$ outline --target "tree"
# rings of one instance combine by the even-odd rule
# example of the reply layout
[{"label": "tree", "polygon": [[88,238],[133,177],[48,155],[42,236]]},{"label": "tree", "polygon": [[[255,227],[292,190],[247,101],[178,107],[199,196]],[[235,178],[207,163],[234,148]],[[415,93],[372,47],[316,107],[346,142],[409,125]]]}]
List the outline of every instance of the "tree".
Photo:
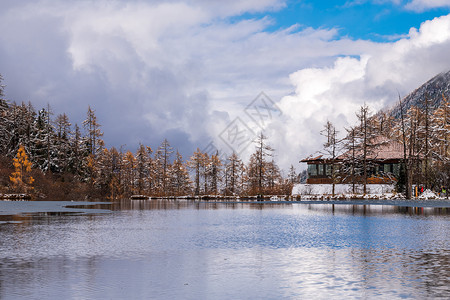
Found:
[{"label": "tree", "polygon": [[356,195],[356,182],[357,174],[363,173],[359,166],[360,166],[359,156],[357,155],[358,147],[359,143],[360,143],[356,127],[345,128],[347,134],[343,141],[343,147],[346,153],[342,155],[342,165],[341,165],[343,177],[343,181],[348,181],[349,177],[352,185],[352,193]]},{"label": "tree", "polygon": [[254,155],[253,167],[256,168],[252,175],[256,177],[257,182],[258,194],[263,194],[263,185],[265,173],[265,169],[266,157],[271,157],[274,150],[273,148],[266,144],[267,137],[261,131],[255,142],[256,146],[256,151]]},{"label": "tree", "polygon": [[134,156],[132,152],[131,151],[127,151],[123,159],[123,172],[124,176],[123,180],[124,194],[128,196],[132,195],[135,191],[136,167],[136,161]]},{"label": "tree", "polygon": [[173,152],[173,148],[170,145],[166,138],[158,148],[155,154],[155,158],[156,174],[158,181],[160,193],[162,195],[166,195],[166,189],[168,185],[169,180],[170,162],[170,158]]},{"label": "tree", "polygon": [[431,117],[431,110],[430,103],[428,95],[425,95],[423,102],[424,111],[422,111],[421,118],[423,121],[418,124],[418,144],[420,148],[418,152],[423,155],[423,162],[424,166],[423,168],[425,189],[430,188],[430,171],[429,169],[432,146],[431,144],[432,128],[430,125]]},{"label": "tree", "polygon": [[[332,195],[335,196],[335,186],[338,176],[336,159],[339,145],[340,143],[337,138],[337,134],[338,132],[333,124],[328,120],[324,127],[324,130],[321,131],[321,134],[326,137],[327,141],[323,144],[325,153],[328,158],[329,163],[327,164],[325,172],[329,175],[331,175],[332,183]],[[328,164],[330,167],[330,169],[328,169]]]},{"label": "tree", "polygon": [[184,196],[191,193],[191,183],[188,171],[183,161],[182,155],[177,151],[176,153],[176,157],[172,165],[171,172],[171,187],[170,189],[175,196]]},{"label": "tree", "polygon": [[209,172],[210,170],[211,184],[211,190],[215,196],[218,194],[218,186],[221,180],[222,167],[222,163],[219,157],[219,154],[217,150],[216,154],[211,155],[210,163]]},{"label": "tree", "polygon": [[273,159],[270,161],[265,163],[265,179],[267,188],[267,192],[270,194],[280,194],[282,185],[283,185],[283,179],[281,175],[280,170],[278,166]]},{"label": "tree", "polygon": [[[398,181],[398,188],[397,188],[400,192],[404,189],[402,185],[404,181],[406,185],[405,188],[405,195],[406,199],[411,199],[412,186],[411,161],[411,157],[407,155],[407,148],[411,148],[407,146],[407,137],[405,120],[405,116],[403,106],[400,95],[399,96],[400,118],[400,136],[400,140],[403,146],[403,162],[400,169],[400,177]],[[395,126],[394,131],[395,133]]]},{"label": "tree", "polygon": [[29,161],[24,146],[20,145],[16,156],[13,160],[13,165],[15,170],[10,177],[10,180],[13,184],[15,190],[19,192],[27,192],[32,189],[32,183],[34,182],[34,178],[30,175],[32,163]]},{"label": "tree", "polygon": [[140,144],[135,157],[136,164],[137,186],[137,193],[141,195],[148,185],[147,183],[150,176],[149,164],[150,160],[146,147],[141,144]]},{"label": "tree", "polygon": [[433,160],[433,165],[432,169],[435,170],[435,176],[434,183],[440,187],[450,186],[450,113],[450,104],[446,97],[442,95],[443,100],[441,102],[439,106],[434,112],[431,117],[431,125],[433,134],[431,138],[432,151],[431,155]]},{"label": "tree", "polygon": [[65,173],[68,169],[70,153],[70,144],[71,128],[71,124],[67,115],[64,113],[57,116],[55,123],[56,123],[56,156],[58,171]]},{"label": "tree", "polygon": [[239,184],[243,169],[244,169],[244,165],[242,161],[234,151],[228,158],[225,167],[225,195],[236,195],[240,193],[242,186]]},{"label": "tree", "polygon": [[369,170],[372,166],[369,157],[374,154],[373,149],[378,146],[376,140],[377,136],[377,131],[372,118],[370,118],[371,114],[368,105],[364,105],[360,107],[360,111],[356,113],[356,115],[360,124],[357,128],[357,132],[356,132],[360,139],[359,148],[359,152],[361,153],[361,157],[363,176],[363,193],[366,194],[367,192],[367,186],[369,174]]},{"label": "tree", "polygon": [[194,194],[199,196],[200,192],[200,177],[201,167],[203,164],[203,154],[198,147],[197,149],[190,158],[188,162],[188,166],[194,173],[195,180],[194,181]]},{"label": "tree", "polygon": [[102,139],[103,133],[100,129],[101,125],[98,123],[97,118],[93,109],[88,105],[87,118],[83,121],[83,125],[86,131],[87,137],[86,141],[90,154],[95,158],[96,155],[101,152],[102,147],[105,145]]}]

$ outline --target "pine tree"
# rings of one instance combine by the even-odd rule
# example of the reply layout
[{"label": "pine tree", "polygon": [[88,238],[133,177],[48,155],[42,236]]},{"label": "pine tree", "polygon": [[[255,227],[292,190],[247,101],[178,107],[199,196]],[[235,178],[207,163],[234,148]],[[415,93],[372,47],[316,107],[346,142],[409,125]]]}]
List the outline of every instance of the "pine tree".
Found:
[{"label": "pine tree", "polygon": [[13,164],[15,170],[10,177],[10,180],[13,184],[15,190],[19,192],[27,192],[32,189],[32,185],[35,179],[30,175],[32,163],[28,159],[28,155],[26,154],[25,149],[22,145],[20,145],[16,156],[13,160]]},{"label": "pine tree", "polygon": [[56,123],[56,152],[56,156],[58,171],[64,173],[68,170],[70,151],[70,137],[72,133],[71,130],[71,124],[67,115],[64,113],[57,116],[55,123]]}]

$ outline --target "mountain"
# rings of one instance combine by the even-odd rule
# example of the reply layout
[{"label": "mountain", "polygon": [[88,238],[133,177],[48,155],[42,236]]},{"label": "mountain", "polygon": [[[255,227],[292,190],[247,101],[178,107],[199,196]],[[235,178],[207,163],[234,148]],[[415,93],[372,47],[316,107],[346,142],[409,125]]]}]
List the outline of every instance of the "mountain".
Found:
[{"label": "mountain", "polygon": [[[404,114],[412,106],[416,106],[420,108],[424,108],[425,97],[431,101],[429,103],[432,109],[437,108],[440,104],[444,95],[448,99],[450,96],[450,71],[438,74],[434,77],[402,99],[402,103],[404,103]],[[390,112],[391,115],[397,118],[400,117],[400,108],[398,104],[394,106]]]}]

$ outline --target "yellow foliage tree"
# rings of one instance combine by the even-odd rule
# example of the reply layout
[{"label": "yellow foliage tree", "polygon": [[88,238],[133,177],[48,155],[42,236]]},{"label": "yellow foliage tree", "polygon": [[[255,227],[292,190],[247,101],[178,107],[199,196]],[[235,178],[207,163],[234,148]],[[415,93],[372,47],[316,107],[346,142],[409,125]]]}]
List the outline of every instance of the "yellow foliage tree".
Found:
[{"label": "yellow foliage tree", "polygon": [[32,184],[34,182],[34,178],[29,174],[31,171],[31,163],[28,159],[28,157],[23,146],[21,144],[16,155],[17,156],[13,159],[13,163],[15,170],[10,176],[10,180],[13,184],[16,191],[21,192],[26,192],[29,190],[33,189]]}]

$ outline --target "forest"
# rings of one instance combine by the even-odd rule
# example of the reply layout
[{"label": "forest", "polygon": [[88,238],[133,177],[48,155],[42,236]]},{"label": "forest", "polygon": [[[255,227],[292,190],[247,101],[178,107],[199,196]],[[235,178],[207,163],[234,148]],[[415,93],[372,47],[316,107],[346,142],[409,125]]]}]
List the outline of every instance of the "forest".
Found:
[{"label": "forest", "polygon": [[[355,185],[363,186],[363,194],[366,194],[367,183],[375,183],[379,180],[389,179],[395,184],[397,192],[402,194],[408,199],[412,198],[412,186],[418,186],[438,192],[448,188],[450,183],[450,106],[447,98],[442,94],[439,102],[426,95],[415,103],[408,105],[400,97],[397,105],[390,109],[373,114],[368,106],[364,105],[356,112],[357,124],[344,129],[344,138],[340,137],[336,128],[330,121],[326,123],[321,133],[325,138],[324,148],[321,152],[330,161],[328,174],[332,180],[333,192],[335,184],[343,182],[353,184],[353,193],[355,193]],[[380,172],[377,168],[376,157],[382,157],[381,153],[377,153],[382,145],[392,144],[398,142],[403,153],[397,176],[393,176],[393,172]],[[431,103],[437,103],[433,107]]]},{"label": "forest", "polygon": [[87,108],[86,118],[81,125],[72,125],[65,112],[54,117],[50,106],[36,111],[31,103],[12,104],[4,98],[4,86],[0,87],[0,138],[2,142],[0,146],[0,193],[26,193],[36,199],[68,200],[93,199],[116,199],[127,198],[133,195],[144,195],[158,197],[211,195],[245,196],[268,194],[289,194],[298,177],[293,166],[285,179],[273,158],[273,150],[267,143],[267,139],[262,132],[255,142],[255,151],[246,164],[234,153],[224,160],[219,157],[219,153],[210,155],[198,149],[187,160],[165,140],[156,148],[141,144],[135,152],[112,147],[107,149],[102,139],[103,133],[94,111],[91,107]]}]

